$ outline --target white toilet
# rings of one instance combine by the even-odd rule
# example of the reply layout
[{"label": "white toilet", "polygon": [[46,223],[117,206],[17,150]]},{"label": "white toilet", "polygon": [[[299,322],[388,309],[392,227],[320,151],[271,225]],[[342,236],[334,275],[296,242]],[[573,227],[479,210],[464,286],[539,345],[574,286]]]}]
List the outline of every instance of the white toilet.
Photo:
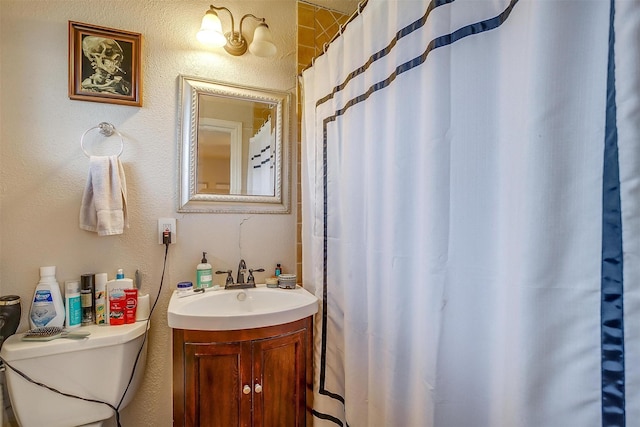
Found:
[{"label": "white toilet", "polygon": [[[109,403],[116,408],[127,387],[137,355],[144,340],[144,335],[148,322],[140,321],[135,323],[115,326],[85,326],[80,329],[91,333],[88,338],[78,339],[60,338],[45,342],[21,341],[22,334],[12,335],[3,343],[0,355],[10,365],[25,374],[33,380],[65,393]],[[19,424],[24,427],[40,426],[57,427],[81,426],[88,425],[98,426],[115,415],[114,410],[107,405],[64,396],[30,382],[7,366],[5,372],[8,390],[13,410]],[[146,340],[135,369],[135,375],[120,406],[120,411],[130,402],[137,390],[143,377],[146,364],[147,345]]]}]

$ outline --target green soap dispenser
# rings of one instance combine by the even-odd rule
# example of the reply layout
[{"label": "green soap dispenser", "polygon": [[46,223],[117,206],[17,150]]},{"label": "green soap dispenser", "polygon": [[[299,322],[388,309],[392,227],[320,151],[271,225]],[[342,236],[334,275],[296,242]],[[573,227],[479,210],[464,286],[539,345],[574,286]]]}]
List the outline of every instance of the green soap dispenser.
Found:
[{"label": "green soap dispenser", "polygon": [[206,252],[203,252],[203,257],[200,264],[197,265],[196,276],[196,288],[209,288],[213,286],[213,282],[212,267],[208,262],[206,258]]}]

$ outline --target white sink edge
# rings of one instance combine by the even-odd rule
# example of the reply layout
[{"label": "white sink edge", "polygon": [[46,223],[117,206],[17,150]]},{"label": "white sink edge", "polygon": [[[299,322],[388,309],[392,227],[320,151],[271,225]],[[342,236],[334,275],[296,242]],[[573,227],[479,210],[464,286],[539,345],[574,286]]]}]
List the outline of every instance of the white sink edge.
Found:
[{"label": "white sink edge", "polygon": [[188,320],[174,314],[168,312],[168,323],[171,328],[176,329],[212,331],[234,330],[251,329],[278,325],[293,322],[315,314],[318,310],[317,304],[314,304],[289,311],[285,314],[280,312],[250,316],[224,316],[217,317],[212,323],[211,319],[199,319],[194,316]]},{"label": "white sink edge", "polygon": [[[312,315],[318,312],[319,304],[317,297],[302,288],[299,288],[314,298],[307,303],[281,311],[266,312],[254,314],[249,312],[245,313],[219,315],[214,318],[194,315],[180,314],[170,311],[171,302],[167,311],[167,316],[168,326],[174,329],[212,331],[235,330],[250,329],[284,324],[296,321]],[[283,292],[296,291],[294,290],[280,290]],[[228,292],[229,290],[214,291],[217,292]],[[197,295],[186,298],[198,298]],[[263,288],[259,284],[258,289]],[[274,288],[274,292],[279,291]],[[172,294],[172,299],[176,297]]]}]

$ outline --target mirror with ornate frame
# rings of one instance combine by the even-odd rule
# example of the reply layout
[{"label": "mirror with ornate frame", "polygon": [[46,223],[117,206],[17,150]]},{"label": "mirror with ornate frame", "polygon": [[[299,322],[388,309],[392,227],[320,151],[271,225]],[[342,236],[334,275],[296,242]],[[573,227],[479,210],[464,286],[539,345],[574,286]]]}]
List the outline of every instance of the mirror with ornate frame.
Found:
[{"label": "mirror with ornate frame", "polygon": [[290,150],[288,126],[290,94],[286,92],[236,85],[201,78],[179,75],[179,197],[178,212],[259,213],[290,213]]}]

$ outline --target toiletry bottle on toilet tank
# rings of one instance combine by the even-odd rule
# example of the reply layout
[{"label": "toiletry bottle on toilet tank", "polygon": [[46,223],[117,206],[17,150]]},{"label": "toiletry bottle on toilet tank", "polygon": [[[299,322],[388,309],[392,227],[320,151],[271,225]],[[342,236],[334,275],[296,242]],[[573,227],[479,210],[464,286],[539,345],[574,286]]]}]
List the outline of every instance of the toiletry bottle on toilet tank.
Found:
[{"label": "toiletry bottle on toilet tank", "polygon": [[31,328],[50,326],[64,327],[65,310],[59,286],[55,276],[56,270],[56,266],[48,266],[46,267],[40,267],[40,280],[35,290],[29,318]]},{"label": "toiletry bottle on toilet tank", "polygon": [[125,323],[125,315],[126,297],[125,290],[134,288],[133,278],[125,278],[123,269],[118,269],[115,279],[107,281],[106,286],[106,317],[108,325],[120,325]]},{"label": "toiletry bottle on toilet tank", "polygon": [[106,316],[107,312],[106,307],[107,300],[106,295],[106,284],[108,280],[107,273],[96,273],[94,277],[95,293],[95,323],[100,325],[104,325],[108,323]]},{"label": "toiletry bottle on toilet tank", "polygon": [[67,329],[73,329],[81,326],[82,316],[82,312],[80,288],[80,282],[77,280],[74,280],[65,282],[65,317],[66,321],[65,325]]},{"label": "toiletry bottle on toilet tank", "polygon": [[206,252],[203,252],[203,257],[200,264],[197,265],[196,280],[196,288],[208,288],[212,287],[212,281],[213,277],[212,272],[212,266],[208,262],[206,258]]},{"label": "toiletry bottle on toilet tank", "polygon": [[81,288],[80,292],[81,294],[82,326],[87,326],[95,323],[95,274],[91,273],[81,274]]}]

